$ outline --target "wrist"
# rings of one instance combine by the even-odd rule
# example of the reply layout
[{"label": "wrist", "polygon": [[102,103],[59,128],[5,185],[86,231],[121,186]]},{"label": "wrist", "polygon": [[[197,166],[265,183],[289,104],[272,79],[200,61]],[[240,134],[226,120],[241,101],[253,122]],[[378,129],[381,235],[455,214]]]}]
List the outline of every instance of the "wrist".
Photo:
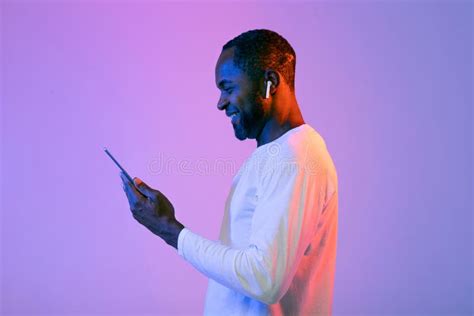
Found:
[{"label": "wrist", "polygon": [[180,232],[186,227],[176,220],[175,220],[168,225],[169,229],[164,239],[167,244],[177,249],[178,243],[178,239]]}]

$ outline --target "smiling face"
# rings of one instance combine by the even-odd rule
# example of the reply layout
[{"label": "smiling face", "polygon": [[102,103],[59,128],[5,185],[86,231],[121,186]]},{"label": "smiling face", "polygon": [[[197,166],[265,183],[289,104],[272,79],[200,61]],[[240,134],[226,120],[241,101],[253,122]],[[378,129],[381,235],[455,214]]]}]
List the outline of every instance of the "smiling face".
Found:
[{"label": "smiling face", "polygon": [[255,139],[260,134],[265,122],[265,112],[263,106],[263,99],[260,92],[260,85],[252,79],[238,67],[233,63],[234,48],[224,49],[221,54],[217,62],[215,72],[216,84],[221,93],[218,105],[217,106],[219,110],[225,110],[227,116],[231,118],[231,122],[233,126],[235,135],[239,140],[243,140],[247,138]]}]

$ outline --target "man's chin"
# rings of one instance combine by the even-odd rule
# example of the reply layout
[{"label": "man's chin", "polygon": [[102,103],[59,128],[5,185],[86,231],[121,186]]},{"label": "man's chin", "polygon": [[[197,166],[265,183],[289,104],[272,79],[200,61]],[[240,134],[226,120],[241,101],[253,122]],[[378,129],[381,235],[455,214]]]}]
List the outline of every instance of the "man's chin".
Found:
[{"label": "man's chin", "polygon": [[247,139],[247,137],[243,135],[239,134],[235,134],[236,138],[242,141],[243,140]]},{"label": "man's chin", "polygon": [[239,126],[235,126],[234,124],[234,133],[236,138],[240,140],[244,140],[247,139],[247,133]]}]

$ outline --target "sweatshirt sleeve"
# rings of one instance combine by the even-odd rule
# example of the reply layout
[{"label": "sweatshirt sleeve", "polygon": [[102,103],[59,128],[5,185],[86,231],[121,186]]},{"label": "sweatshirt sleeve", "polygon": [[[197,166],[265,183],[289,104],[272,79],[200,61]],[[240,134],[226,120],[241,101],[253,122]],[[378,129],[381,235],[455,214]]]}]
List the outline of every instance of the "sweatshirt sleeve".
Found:
[{"label": "sweatshirt sleeve", "polygon": [[261,178],[259,187],[258,202],[253,215],[249,246],[239,250],[204,238],[186,228],[182,230],[178,238],[178,253],[187,261],[203,274],[229,288],[267,304],[277,303],[287,291],[296,272],[297,267],[304,252],[315,232],[322,205],[322,187],[326,180],[322,175],[305,171],[304,166],[296,164],[282,164],[272,169]]}]

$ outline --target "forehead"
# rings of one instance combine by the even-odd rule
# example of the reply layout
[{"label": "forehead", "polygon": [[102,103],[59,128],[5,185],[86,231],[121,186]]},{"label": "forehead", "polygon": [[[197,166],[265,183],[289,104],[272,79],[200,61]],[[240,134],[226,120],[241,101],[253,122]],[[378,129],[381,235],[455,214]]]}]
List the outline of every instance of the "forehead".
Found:
[{"label": "forehead", "polygon": [[234,48],[230,48],[223,51],[221,53],[216,64],[215,73],[215,77],[217,87],[223,86],[222,85],[227,82],[238,82],[244,80],[246,76],[244,72],[240,68],[235,65],[233,60],[234,52]]}]

